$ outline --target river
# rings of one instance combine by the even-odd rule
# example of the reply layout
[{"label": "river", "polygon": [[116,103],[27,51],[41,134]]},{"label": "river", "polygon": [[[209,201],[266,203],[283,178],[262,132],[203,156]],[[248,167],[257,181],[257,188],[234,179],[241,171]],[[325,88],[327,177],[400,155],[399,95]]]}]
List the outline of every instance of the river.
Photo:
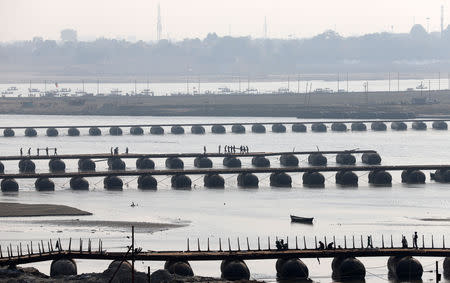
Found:
[{"label": "river", "polygon": [[[198,237],[204,250],[209,236],[212,248],[218,248],[218,239],[230,237],[233,248],[237,248],[236,239],[240,237],[241,247],[246,247],[246,237],[249,238],[251,248],[256,248],[256,238],[261,236],[263,248],[267,245],[267,237],[289,237],[291,248],[296,235],[301,239],[306,236],[308,247],[314,246],[314,236],[330,241],[335,236],[338,244],[343,246],[343,238],[355,235],[359,246],[359,236],[373,235],[375,246],[381,246],[381,234],[388,240],[392,234],[395,245],[400,245],[401,234],[410,238],[415,230],[425,238],[427,245],[431,245],[431,234],[435,235],[435,246],[442,246],[442,237],[450,232],[450,222],[442,221],[425,222],[419,218],[449,218],[450,185],[429,181],[429,171],[426,185],[401,185],[400,173],[394,171],[392,187],[381,188],[369,186],[366,172],[357,172],[360,179],[358,188],[343,188],[335,185],[334,173],[325,173],[326,183],[322,190],[302,187],[301,173],[291,174],[294,187],[287,189],[269,187],[268,173],[259,175],[260,183],[259,189],[242,189],[237,186],[236,175],[225,176],[225,190],[204,189],[202,176],[191,176],[194,189],[186,191],[172,190],[169,177],[158,177],[158,191],[138,191],[135,177],[124,177],[125,189],[121,192],[104,191],[101,177],[89,179],[91,187],[89,192],[71,191],[66,180],[54,180],[57,186],[55,192],[37,192],[34,188],[34,180],[19,180],[20,190],[18,194],[0,194],[0,201],[28,203],[47,203],[68,205],[92,212],[94,216],[80,217],[51,217],[2,219],[0,227],[0,244],[61,238],[65,246],[70,238],[81,238],[103,239],[103,247],[109,250],[124,250],[129,241],[130,229],[95,227],[76,227],[61,225],[42,225],[39,220],[70,219],[140,221],[176,223],[190,223],[185,227],[150,234],[137,230],[136,245],[146,250],[185,250],[188,237],[194,250]],[[87,129],[81,129],[81,137],[69,137],[62,129],[59,137],[45,137],[45,129],[40,129],[36,138],[24,138],[22,130],[18,130],[13,138],[0,137],[0,155],[18,154],[19,148],[58,147],[58,154],[109,152],[111,147],[118,147],[123,152],[127,146],[132,153],[202,152],[205,145],[208,152],[217,151],[219,145],[247,145],[251,151],[331,150],[357,149],[373,149],[379,152],[385,165],[414,164],[449,164],[450,156],[447,148],[450,132],[432,130],[430,123],[427,131],[414,131],[408,124],[408,131],[365,132],[325,133],[292,133],[289,127],[286,134],[271,133],[270,127],[266,134],[252,134],[248,126],[246,134],[212,134],[208,127],[202,136],[190,134],[190,129],[183,135],[166,134],[162,136],[150,135],[147,128],[144,136],[133,136],[124,128],[124,135],[118,137],[105,134],[99,137],[88,136]],[[84,116],[27,116],[1,115],[0,126],[76,125],[158,123],[193,123],[301,121],[293,118],[144,117]],[[367,270],[366,282],[382,282],[387,280],[387,258],[360,258]],[[275,262],[271,260],[261,261],[247,261],[252,278],[275,281]],[[331,260],[304,259],[315,282],[330,282]],[[194,272],[199,275],[220,276],[219,262],[191,262]],[[77,261],[79,272],[102,272],[109,262]],[[290,223],[289,214],[316,217],[313,226]],[[146,271],[149,264],[153,271],[162,267],[163,263],[136,262],[138,270]],[[433,270],[435,261],[444,259],[418,258],[426,271]],[[17,161],[5,162],[6,172],[18,172]],[[37,172],[47,172],[47,161],[36,161]],[[66,161],[67,171],[77,171],[76,160]],[[50,264],[46,262],[33,265],[48,274]],[[193,159],[185,158],[185,168],[193,168]],[[433,279],[435,274],[424,272],[423,281]],[[279,166],[278,157],[269,157],[272,166]],[[107,169],[106,161],[97,162],[97,169]],[[135,168],[134,159],[126,160],[128,169]],[[251,158],[242,158],[243,166],[251,166]],[[222,159],[213,158],[214,166],[222,167]],[[164,160],[156,160],[156,168],[164,168]],[[328,157],[328,165],[335,165],[334,155]],[[301,165],[307,165],[306,156],[300,156]],[[132,201],[139,206],[130,207]],[[357,164],[362,164],[359,155]]]}]

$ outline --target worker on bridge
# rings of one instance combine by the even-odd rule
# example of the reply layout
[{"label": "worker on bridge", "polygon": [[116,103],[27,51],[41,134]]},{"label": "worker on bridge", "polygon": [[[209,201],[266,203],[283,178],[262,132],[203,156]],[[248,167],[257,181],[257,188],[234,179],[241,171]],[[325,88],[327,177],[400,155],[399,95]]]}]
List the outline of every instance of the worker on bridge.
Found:
[{"label": "worker on bridge", "polygon": [[414,232],[413,239],[413,248],[419,249],[418,248],[418,236],[417,232]]},{"label": "worker on bridge", "polygon": [[408,244],[407,240],[405,236],[402,236],[402,248],[408,248]]},{"label": "worker on bridge", "polygon": [[318,249],[320,250],[324,250],[325,248],[325,246],[323,242],[321,241],[319,241],[319,245]]}]

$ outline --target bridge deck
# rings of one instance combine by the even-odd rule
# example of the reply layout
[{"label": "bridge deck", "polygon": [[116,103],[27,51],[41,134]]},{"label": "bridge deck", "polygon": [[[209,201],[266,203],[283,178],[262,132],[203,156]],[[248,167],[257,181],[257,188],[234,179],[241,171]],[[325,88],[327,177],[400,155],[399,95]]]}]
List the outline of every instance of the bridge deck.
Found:
[{"label": "bridge deck", "polygon": [[[102,159],[113,157],[128,158],[139,158],[143,157],[152,158],[161,158],[176,157],[180,158],[187,157],[196,157],[200,156],[211,157],[225,157],[229,156],[242,157],[267,156],[276,156],[285,154],[306,155],[317,153],[326,154],[333,154],[348,153],[352,154],[369,153],[376,153],[376,150],[332,150],[330,151],[301,151],[279,152],[269,152],[229,153],[205,153],[207,154],[199,153],[133,153],[113,155],[109,153],[81,154],[69,154],[47,155],[32,155],[30,156],[26,155],[22,156],[18,155],[6,156],[0,156],[0,160],[20,160],[26,158],[41,160],[54,158],[65,159],[79,159],[83,158]],[[239,147],[235,150],[239,151]]]},{"label": "bridge deck", "polygon": [[[221,260],[236,258],[244,260],[256,260],[267,259],[290,258],[294,257],[303,258],[329,258],[341,256],[352,257],[377,257],[400,256],[439,257],[446,257],[450,256],[450,249],[444,248],[426,248],[414,249],[410,248],[406,249],[402,248],[380,248],[360,249],[356,248],[354,249],[332,249],[328,250],[306,249],[302,250],[298,249],[280,250],[256,250],[234,251],[192,251],[188,252],[184,251],[154,251],[142,252],[135,255],[135,260],[148,261],[158,261],[177,260],[198,261]],[[64,257],[75,259],[98,260],[113,260],[125,258],[131,261],[132,255],[124,252],[90,252],[68,251],[63,251],[47,252],[41,254],[37,253],[29,255],[6,257],[0,258],[0,266],[15,264],[21,264],[52,260]]]},{"label": "bridge deck", "polygon": [[265,125],[276,124],[287,124],[287,125],[299,123],[306,124],[322,123],[326,124],[337,123],[355,123],[362,122],[360,123],[382,122],[386,123],[393,122],[408,122],[421,121],[425,122],[444,121],[449,121],[449,118],[437,118],[435,119],[379,119],[345,120],[335,120],[313,121],[289,121],[245,122],[234,122],[212,123],[184,123],[176,124],[172,123],[156,124],[141,123],[137,124],[113,124],[107,125],[103,124],[99,125],[59,125],[37,126],[0,126],[0,129],[10,128],[15,129],[36,128],[34,129],[53,128],[85,128],[96,127],[100,128],[119,127],[146,127],[159,126],[163,127],[180,126],[186,127],[193,126],[208,126],[221,125],[225,126],[240,125],[248,125],[261,124]]},{"label": "bridge deck", "polygon": [[211,174],[228,174],[251,173],[265,173],[284,172],[288,173],[305,172],[329,172],[345,170],[350,171],[365,171],[382,170],[386,171],[411,170],[426,170],[449,169],[450,165],[393,165],[389,166],[381,165],[369,166],[332,166],[328,167],[324,166],[296,167],[262,168],[223,168],[201,169],[184,169],[142,170],[127,170],[86,172],[36,173],[12,173],[0,174],[0,179],[13,178],[59,178],[82,177],[101,177],[110,175],[123,176],[135,176],[147,174],[152,175],[176,175],[183,174],[188,175]]}]

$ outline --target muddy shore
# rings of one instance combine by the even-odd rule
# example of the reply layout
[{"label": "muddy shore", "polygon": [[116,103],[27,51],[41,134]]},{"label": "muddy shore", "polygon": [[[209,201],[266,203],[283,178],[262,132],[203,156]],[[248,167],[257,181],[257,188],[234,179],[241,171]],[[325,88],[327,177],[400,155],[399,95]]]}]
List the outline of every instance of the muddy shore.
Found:
[{"label": "muddy shore", "polygon": [[[110,115],[133,116],[235,116],[258,117],[289,117],[312,118],[353,118],[357,119],[374,118],[409,118],[433,115],[444,116],[450,115],[450,90],[428,92],[424,94],[417,91],[403,92],[376,92],[362,93],[358,92],[334,94],[276,94],[240,95],[209,95],[187,96],[103,96],[68,97],[34,97],[0,98],[0,114],[68,115]],[[434,103],[416,103],[418,99],[426,100]]]},{"label": "muddy shore", "polygon": [[26,204],[16,203],[0,202],[0,217],[21,217],[44,216],[85,216],[92,215],[92,213],[85,211],[72,207],[63,205],[43,204]]}]

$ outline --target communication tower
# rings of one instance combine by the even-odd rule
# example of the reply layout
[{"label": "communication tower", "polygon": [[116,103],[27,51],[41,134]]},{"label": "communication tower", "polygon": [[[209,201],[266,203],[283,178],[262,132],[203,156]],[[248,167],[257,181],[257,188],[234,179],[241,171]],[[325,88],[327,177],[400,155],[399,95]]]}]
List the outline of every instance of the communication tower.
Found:
[{"label": "communication tower", "polygon": [[440,21],[441,19],[440,23],[441,33],[441,38],[443,33],[444,27],[444,7],[445,6],[441,5],[441,17]]},{"label": "communication tower", "polygon": [[159,41],[161,40],[162,30],[161,16],[160,9],[160,5],[158,2],[157,11],[157,41]]},{"label": "communication tower", "polygon": [[266,40],[267,36],[267,20],[265,16],[264,20],[264,24],[263,29],[264,37]]}]

